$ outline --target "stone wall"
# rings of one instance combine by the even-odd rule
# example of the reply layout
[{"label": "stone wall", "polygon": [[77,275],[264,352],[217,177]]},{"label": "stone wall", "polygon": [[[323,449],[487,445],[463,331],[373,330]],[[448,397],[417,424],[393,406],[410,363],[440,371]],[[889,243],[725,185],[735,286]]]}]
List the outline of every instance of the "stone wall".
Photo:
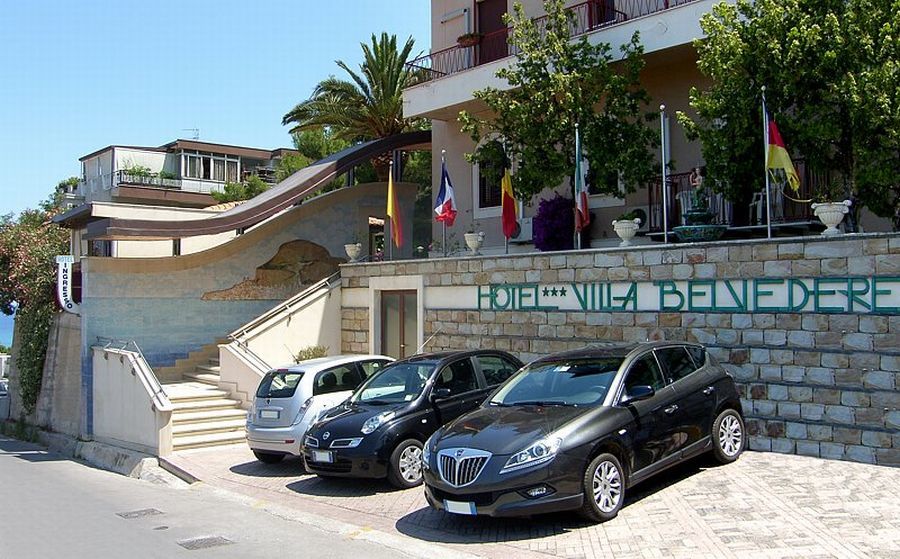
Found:
[{"label": "stone wall", "polygon": [[[900,465],[900,307],[896,303],[900,286],[900,234],[870,234],[826,239],[819,237],[618,249],[503,257],[484,257],[343,266],[345,301],[361,301],[352,291],[367,291],[370,277],[421,275],[424,281],[425,339],[436,333],[426,349],[496,348],[511,351],[525,360],[599,341],[685,340],[703,343],[730,370],[740,385],[752,448],[889,465]],[[469,294],[470,308],[458,308],[452,293],[471,294],[475,286],[506,284],[570,284],[617,281],[646,283],[706,279],[719,280],[808,278],[807,282],[822,282],[823,292],[829,278],[875,277],[892,282],[894,292],[881,283],[882,299],[895,306],[870,309],[857,305],[856,312],[835,312],[822,304],[819,312],[789,312],[659,311],[503,310],[479,309]],[[380,349],[369,341],[369,308],[344,306],[342,319],[343,350],[357,352]]]}]

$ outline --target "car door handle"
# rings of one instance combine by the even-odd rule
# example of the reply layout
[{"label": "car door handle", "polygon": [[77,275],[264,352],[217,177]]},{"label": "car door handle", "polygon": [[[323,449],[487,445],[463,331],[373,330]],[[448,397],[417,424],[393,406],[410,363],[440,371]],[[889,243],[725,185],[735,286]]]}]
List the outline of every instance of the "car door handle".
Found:
[{"label": "car door handle", "polygon": [[675,413],[679,408],[680,407],[676,404],[668,407],[664,409],[664,412],[669,415],[671,415]]},{"label": "car door handle", "polygon": [[701,391],[704,395],[708,395],[712,394],[715,390],[715,387],[711,386],[708,387]]}]

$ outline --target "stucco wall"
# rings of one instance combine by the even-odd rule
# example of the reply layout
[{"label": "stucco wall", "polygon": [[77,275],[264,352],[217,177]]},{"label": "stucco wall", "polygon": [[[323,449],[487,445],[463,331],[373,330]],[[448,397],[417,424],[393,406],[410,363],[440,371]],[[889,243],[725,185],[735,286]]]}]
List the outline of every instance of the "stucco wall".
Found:
[{"label": "stucco wall", "polygon": [[[512,351],[525,360],[599,341],[689,340],[705,344],[739,381],[752,448],[900,466],[900,234],[870,234],[838,237],[830,240],[818,237],[657,247],[651,246],[577,252],[343,266],[342,338],[345,351],[380,350],[378,336],[369,336],[369,325],[378,322],[378,306],[368,304],[373,284],[386,278],[421,278],[424,326],[421,343],[436,333],[426,349],[496,348]],[[611,286],[616,297],[632,282],[641,290],[637,310],[612,310],[590,302],[583,312],[570,292],[564,309],[532,308],[538,299],[552,307],[558,303],[542,294],[516,298],[520,310],[496,310],[485,296],[493,285],[567,288],[581,290],[586,286]],[[693,309],[651,311],[661,290],[675,285],[684,295],[687,281],[731,281],[735,287],[747,279],[752,300],[745,310],[727,308],[722,296],[715,310],[699,310],[709,301],[698,297]],[[795,300],[789,305],[763,293],[792,285]],[[854,279],[859,301],[849,302],[846,292],[848,277]],[[799,283],[821,294],[799,304],[803,291]],[[876,307],[867,309],[860,301],[871,303],[877,289]],[[677,296],[665,297],[667,306],[677,306]],[[841,284],[828,282],[841,277]]]}]

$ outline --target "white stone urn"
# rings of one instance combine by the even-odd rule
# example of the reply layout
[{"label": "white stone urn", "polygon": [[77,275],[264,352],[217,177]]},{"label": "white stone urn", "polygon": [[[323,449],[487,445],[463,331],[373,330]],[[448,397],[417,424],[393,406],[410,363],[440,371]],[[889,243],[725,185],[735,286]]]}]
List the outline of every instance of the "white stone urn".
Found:
[{"label": "white stone urn", "polygon": [[478,255],[484,240],[484,232],[468,232],[464,234],[464,237],[466,244],[470,250],[472,255]]},{"label": "white stone urn", "polygon": [[619,246],[625,247],[631,245],[631,241],[635,236],[641,224],[640,217],[628,220],[615,220],[611,222],[616,233],[622,240]]},{"label": "white stone urn", "polygon": [[344,245],[345,252],[351,261],[357,261],[361,253],[361,243],[348,243]]},{"label": "white stone urn", "polygon": [[852,203],[849,199],[839,202],[835,202],[813,203],[811,206],[816,217],[820,219],[826,228],[821,234],[825,236],[830,236],[839,235],[840,232],[837,227],[843,219],[845,214],[847,214]]}]

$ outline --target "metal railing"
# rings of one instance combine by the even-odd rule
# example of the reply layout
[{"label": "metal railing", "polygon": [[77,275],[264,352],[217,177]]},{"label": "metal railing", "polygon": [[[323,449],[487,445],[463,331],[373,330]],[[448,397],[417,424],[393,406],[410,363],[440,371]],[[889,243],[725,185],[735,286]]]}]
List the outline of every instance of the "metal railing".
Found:
[{"label": "metal railing", "polygon": [[116,172],[116,185],[124,184],[169,189],[180,189],[182,186],[182,181],[178,179],[164,178],[160,177],[155,174],[136,174],[127,170],[120,170]]},{"label": "metal railing", "polygon": [[[467,70],[483,64],[518,54],[519,50],[507,41],[512,29],[506,28],[483,35],[477,45],[471,46],[456,45],[424,55],[407,63],[407,68],[417,76],[415,83],[427,82],[438,78]],[[587,0],[568,9],[571,15],[570,22],[570,33],[572,37],[577,37],[634,19],[694,2],[699,0]],[[546,33],[547,15],[532,20],[542,36]]]},{"label": "metal railing", "polygon": [[[151,397],[155,399],[161,394],[168,400],[168,395],[147,361],[140,347],[135,340],[124,340],[97,336],[97,343],[102,346],[102,350],[113,349],[123,351],[132,351],[140,357],[140,361],[146,366],[147,373],[146,377],[152,384],[151,388],[153,391]],[[133,350],[128,348],[133,346]]]}]

